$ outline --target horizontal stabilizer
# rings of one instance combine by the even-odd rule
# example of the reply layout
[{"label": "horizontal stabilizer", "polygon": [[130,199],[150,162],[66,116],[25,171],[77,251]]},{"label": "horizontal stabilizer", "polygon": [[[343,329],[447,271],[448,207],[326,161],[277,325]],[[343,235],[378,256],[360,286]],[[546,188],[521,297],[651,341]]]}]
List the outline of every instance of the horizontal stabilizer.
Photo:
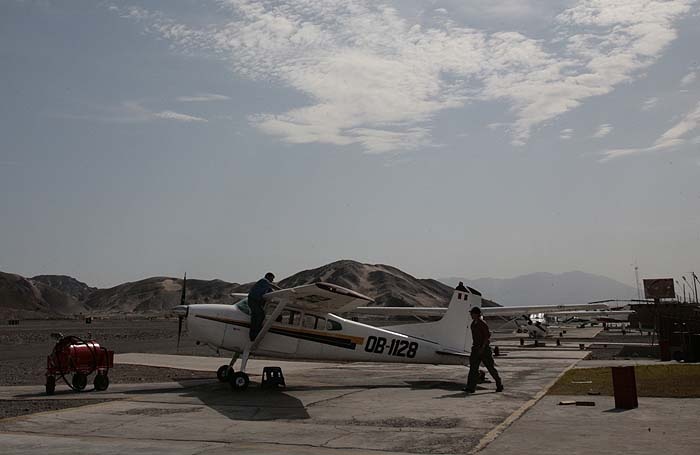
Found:
[{"label": "horizontal stabilizer", "polygon": [[437,354],[453,356],[464,358],[469,358],[470,354],[466,352],[455,351],[451,350],[440,350],[436,351]]}]

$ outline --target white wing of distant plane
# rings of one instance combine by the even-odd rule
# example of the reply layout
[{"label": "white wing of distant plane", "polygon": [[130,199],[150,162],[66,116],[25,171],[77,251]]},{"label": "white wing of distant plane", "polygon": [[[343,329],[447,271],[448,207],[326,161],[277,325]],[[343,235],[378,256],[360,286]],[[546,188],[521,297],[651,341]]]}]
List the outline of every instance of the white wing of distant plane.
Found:
[{"label": "white wing of distant plane", "polygon": [[514,316],[526,314],[536,314],[541,313],[550,314],[556,312],[582,310],[589,310],[608,309],[608,305],[600,303],[593,304],[552,305],[528,306],[487,307],[482,307],[482,313],[486,316]]},{"label": "white wing of distant plane", "polygon": [[[531,314],[544,313],[549,314],[557,312],[581,310],[587,310],[608,309],[608,305],[600,303],[593,304],[553,305],[528,306],[488,307],[481,307],[483,316],[517,316],[525,314]],[[412,315],[416,316],[439,315],[443,315],[447,310],[447,308],[437,307],[357,307],[353,312],[368,314],[397,315]]]},{"label": "white wing of distant plane", "polygon": [[595,310],[589,311],[585,310],[573,311],[560,311],[554,312],[549,314],[553,316],[572,317],[589,316],[621,316],[634,314],[636,312],[633,310]]}]

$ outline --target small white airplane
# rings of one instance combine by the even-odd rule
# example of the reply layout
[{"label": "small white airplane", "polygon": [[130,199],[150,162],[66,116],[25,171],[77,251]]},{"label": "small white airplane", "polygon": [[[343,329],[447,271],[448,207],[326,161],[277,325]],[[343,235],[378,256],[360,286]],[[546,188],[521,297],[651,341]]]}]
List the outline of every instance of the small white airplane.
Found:
[{"label": "small white airplane", "polygon": [[[447,308],[381,307],[364,307],[374,299],[342,287],[323,282],[270,292],[264,296],[266,315],[264,325],[254,341],[249,341],[250,311],[245,294],[236,294],[242,299],[234,304],[185,304],[186,284],[186,280],[183,284],[181,303],[172,310],[179,316],[178,345],[184,320],[192,338],[217,350],[222,349],[234,352],[231,362],[218,368],[217,376],[221,382],[229,381],[234,390],[245,390],[251,382],[245,368],[251,354],[282,359],[427,364],[467,364],[470,352],[470,308],[481,305],[481,294],[474,289],[459,285],[454,291]],[[384,327],[380,328],[342,318],[335,314],[359,310],[365,312],[388,314],[442,314],[439,321]],[[517,314],[580,309],[591,305],[557,306],[548,307],[482,308],[482,312],[487,315],[502,313]],[[234,365],[240,356],[241,362],[239,370],[235,372]]]},{"label": "small white airplane", "polygon": [[635,311],[630,309],[621,309],[617,310],[590,310],[566,311],[550,313],[548,316],[565,317],[578,322],[584,325],[588,323],[615,323],[619,324],[628,323],[631,315],[636,313]]}]

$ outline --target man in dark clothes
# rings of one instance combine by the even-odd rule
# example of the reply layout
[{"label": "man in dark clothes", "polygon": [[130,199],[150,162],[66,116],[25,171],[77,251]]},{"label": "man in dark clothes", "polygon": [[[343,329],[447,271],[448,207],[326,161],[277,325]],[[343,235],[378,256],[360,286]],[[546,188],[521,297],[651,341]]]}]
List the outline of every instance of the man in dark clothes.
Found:
[{"label": "man in dark clothes", "polygon": [[487,324],[481,318],[481,309],[478,307],[474,307],[469,311],[473,321],[470,326],[473,339],[473,344],[470,356],[470,367],[467,386],[464,390],[468,393],[473,393],[475,392],[479,374],[479,366],[483,362],[490,374],[496,382],[496,392],[503,392],[503,387],[501,379],[495,367],[491,349],[489,344],[490,340],[490,332]]},{"label": "man in dark clothes", "polygon": [[249,334],[250,341],[254,341],[258,334],[262,328],[265,315],[264,308],[264,303],[263,296],[269,292],[280,289],[279,287],[273,284],[274,278],[274,274],[269,272],[253,286],[248,295],[248,302],[251,312],[251,322]]}]

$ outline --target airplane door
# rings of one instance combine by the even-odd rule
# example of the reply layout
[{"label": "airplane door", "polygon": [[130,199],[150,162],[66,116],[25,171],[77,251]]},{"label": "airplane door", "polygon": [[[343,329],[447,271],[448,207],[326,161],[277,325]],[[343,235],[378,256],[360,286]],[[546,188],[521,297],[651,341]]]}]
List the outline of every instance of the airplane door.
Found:
[{"label": "airplane door", "polygon": [[[258,350],[268,351],[286,354],[292,354],[297,352],[299,340],[292,337],[268,332],[258,347]],[[237,351],[242,351],[245,347],[249,339],[249,327],[242,327],[230,324],[227,324],[222,338],[221,346],[228,350]]]}]

